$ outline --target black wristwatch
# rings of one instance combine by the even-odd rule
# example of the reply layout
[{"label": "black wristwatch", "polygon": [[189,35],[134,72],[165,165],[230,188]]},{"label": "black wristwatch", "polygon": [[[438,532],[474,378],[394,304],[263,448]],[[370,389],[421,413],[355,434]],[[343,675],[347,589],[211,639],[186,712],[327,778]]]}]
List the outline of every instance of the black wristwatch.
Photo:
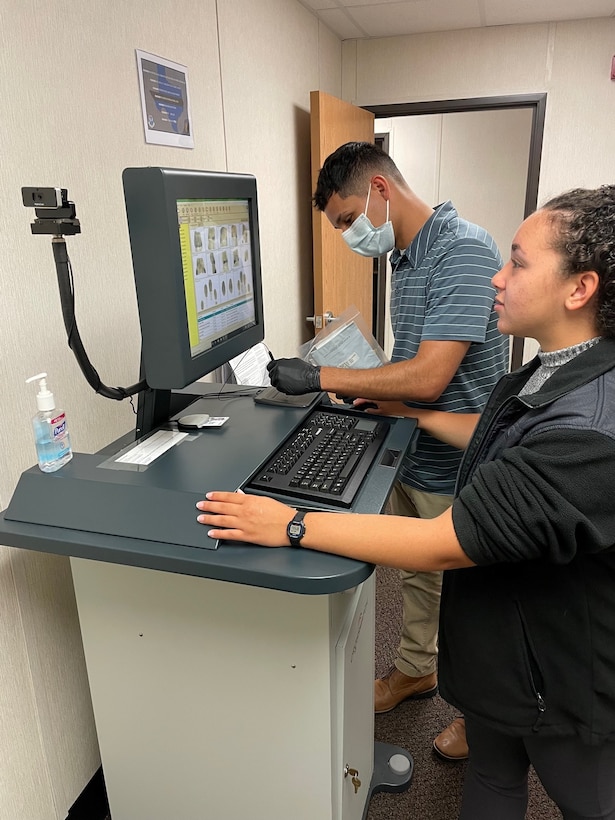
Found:
[{"label": "black wristwatch", "polygon": [[303,519],[307,511],[298,511],[289,523],[287,527],[287,533],[291,547],[300,547],[302,538],[303,538],[306,532],[306,527]]}]

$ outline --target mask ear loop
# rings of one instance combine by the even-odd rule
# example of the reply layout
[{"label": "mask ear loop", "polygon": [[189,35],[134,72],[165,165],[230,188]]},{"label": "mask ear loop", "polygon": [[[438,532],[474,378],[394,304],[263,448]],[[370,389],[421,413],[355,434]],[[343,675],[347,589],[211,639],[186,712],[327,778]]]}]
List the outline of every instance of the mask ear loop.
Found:
[{"label": "mask ear loop", "polygon": [[365,209],[364,211],[364,215],[367,216],[367,211],[368,209],[371,192],[371,181],[368,188],[368,191]]},{"label": "mask ear loop", "polygon": [[[364,214],[367,218],[367,213],[371,192],[371,183],[370,181],[365,209]],[[390,201],[388,198],[386,201],[387,212],[386,210],[386,220],[387,224],[390,221],[389,216]]]}]

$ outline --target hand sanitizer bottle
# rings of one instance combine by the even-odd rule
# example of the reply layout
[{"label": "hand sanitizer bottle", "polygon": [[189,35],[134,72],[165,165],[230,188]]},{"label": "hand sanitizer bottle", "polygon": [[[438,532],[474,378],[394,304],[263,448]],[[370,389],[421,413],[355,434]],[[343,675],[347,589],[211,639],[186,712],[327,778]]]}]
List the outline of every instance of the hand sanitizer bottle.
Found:
[{"label": "hand sanitizer bottle", "polygon": [[56,408],[53,394],[48,390],[46,381],[47,373],[41,373],[26,380],[26,384],[38,379],[39,385],[39,391],[37,395],[38,412],[32,419],[39,468],[44,472],[54,472],[73,458],[65,414],[63,410]]}]

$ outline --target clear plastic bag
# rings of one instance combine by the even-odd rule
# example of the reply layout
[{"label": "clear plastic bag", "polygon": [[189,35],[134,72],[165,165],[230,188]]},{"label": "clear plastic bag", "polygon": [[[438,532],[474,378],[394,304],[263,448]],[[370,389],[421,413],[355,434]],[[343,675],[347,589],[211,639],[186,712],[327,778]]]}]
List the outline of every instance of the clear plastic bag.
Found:
[{"label": "clear plastic bag", "polygon": [[314,338],[299,348],[299,357],[315,365],[357,369],[381,367],[389,361],[378,343],[369,330],[365,321],[356,307],[351,306],[319,332]]}]

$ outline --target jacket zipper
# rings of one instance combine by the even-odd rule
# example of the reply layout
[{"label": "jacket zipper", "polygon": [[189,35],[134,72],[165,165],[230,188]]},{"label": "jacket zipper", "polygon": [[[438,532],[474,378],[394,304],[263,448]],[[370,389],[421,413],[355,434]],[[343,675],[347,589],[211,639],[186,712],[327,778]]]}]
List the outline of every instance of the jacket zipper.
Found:
[{"label": "jacket zipper", "polygon": [[537,703],[538,715],[531,731],[538,732],[544,720],[545,714],[547,709],[546,702],[538,684],[537,679],[541,677],[536,656],[529,638],[529,634],[523,613],[519,601],[515,602],[518,611],[527,658],[528,672],[529,680],[531,688]]},{"label": "jacket zipper", "polygon": [[535,691],[539,713],[537,719],[532,728],[533,732],[538,732],[539,729],[543,722],[544,717],[546,710],[546,704],[542,695],[539,691]]}]

